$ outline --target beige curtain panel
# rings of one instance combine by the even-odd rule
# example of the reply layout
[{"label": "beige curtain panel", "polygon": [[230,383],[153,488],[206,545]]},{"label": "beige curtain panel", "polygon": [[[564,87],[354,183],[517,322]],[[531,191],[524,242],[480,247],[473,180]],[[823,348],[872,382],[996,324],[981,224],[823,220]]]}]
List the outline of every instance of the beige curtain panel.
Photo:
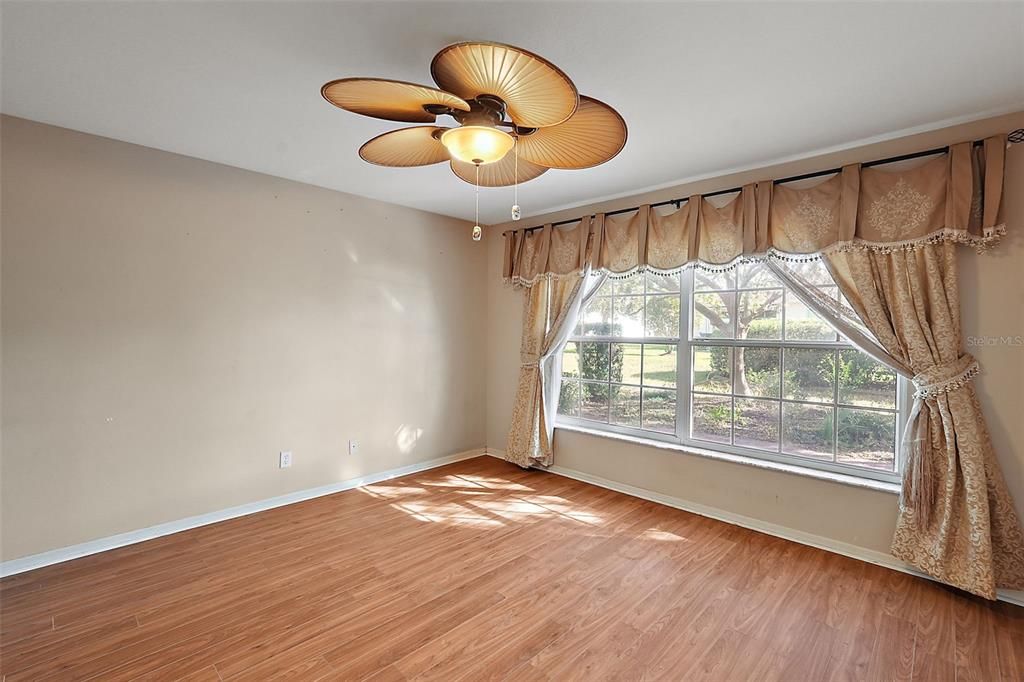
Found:
[{"label": "beige curtain panel", "polygon": [[723,266],[742,256],[794,257],[860,250],[888,253],[940,242],[958,242],[985,249],[1005,232],[1001,212],[1006,137],[996,135],[976,148],[971,141],[951,146],[950,150],[913,169],[896,171],[852,165],[814,187],[799,189],[766,181],[747,185],[728,203],[720,208],[701,196],[692,196],[676,210],[664,213],[645,205],[631,214],[586,216],[574,225],[508,232],[505,237],[504,279],[518,286],[531,286],[543,277],[577,275],[588,265],[596,272],[624,275],[639,271],[672,272],[694,261]]},{"label": "beige curtain panel", "polygon": [[506,452],[506,459],[523,467],[551,465],[554,419],[560,385],[561,350],[576,323],[585,294],[585,274],[569,278],[543,279],[525,293],[524,301],[519,374]]},{"label": "beige curtain panel", "polygon": [[891,366],[911,368],[916,393],[904,441],[906,455],[899,517],[891,550],[893,555],[946,583],[993,600],[998,587],[1024,589],[1024,536],[1001,471],[971,379],[980,371],[974,357],[962,351],[957,264],[954,244],[939,243],[912,250],[885,253],[850,251],[826,255],[826,261],[838,286],[881,346],[892,356]]},{"label": "beige curtain panel", "polygon": [[[696,262],[730,268],[739,258],[766,259],[800,297],[860,348],[910,379],[917,390],[904,439],[905,464],[899,515],[892,554],[941,581],[993,600],[998,587],[1024,590],[1024,534],[997,460],[971,380],[981,368],[962,348],[955,245],[960,242],[984,251],[1006,232],[1001,213],[1006,137],[996,135],[979,146],[967,141],[911,170],[851,167],[810,188],[775,186],[769,181],[747,185],[723,207],[695,195],[674,211],[663,214],[646,205],[625,216],[587,216],[569,227],[507,233],[503,277],[515,285],[525,287],[523,369],[508,446],[518,463],[551,464],[550,425],[546,423],[540,374],[533,364],[538,352],[550,357],[565,325],[575,325],[583,273],[590,271],[622,276],[645,271],[669,273]],[[785,262],[822,258],[856,313],[856,320],[784,267]],[[557,290],[555,310],[541,306]]]}]

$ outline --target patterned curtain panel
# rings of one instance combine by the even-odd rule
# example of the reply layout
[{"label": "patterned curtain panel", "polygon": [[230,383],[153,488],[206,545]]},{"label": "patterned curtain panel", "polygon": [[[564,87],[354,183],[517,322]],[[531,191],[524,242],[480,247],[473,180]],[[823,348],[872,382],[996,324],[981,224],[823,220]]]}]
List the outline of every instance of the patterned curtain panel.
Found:
[{"label": "patterned curtain panel", "polygon": [[980,369],[973,357],[962,351],[956,254],[954,244],[943,243],[889,253],[854,251],[828,254],[825,259],[841,291],[882,347],[895,358],[899,366],[909,367],[917,390],[904,441],[906,455],[899,517],[891,551],[893,555],[942,581],[992,600],[998,587],[1024,589],[1024,536],[994,451],[971,379]]},{"label": "patterned curtain panel", "polygon": [[853,251],[826,255],[826,264],[852,308],[846,308],[802,278],[785,263],[769,262],[769,266],[806,305],[831,323],[857,347],[912,381],[917,389],[903,444],[906,457],[899,517],[891,551],[893,555],[944,582],[993,600],[996,587],[1020,589],[1024,586],[1024,536],[1003,477],[970,379],[980,370],[973,357],[961,351],[955,245],[942,243],[888,253]]},{"label": "patterned curtain panel", "polygon": [[524,302],[519,375],[506,451],[506,459],[523,467],[551,465],[553,460],[552,445],[555,409],[558,403],[561,350],[577,321],[586,291],[586,272],[573,277],[541,279],[524,294]]},{"label": "patterned curtain panel", "polygon": [[[523,363],[508,449],[512,461],[551,463],[550,426],[545,421],[537,356],[554,351],[545,302],[550,289],[556,313],[575,299],[578,315],[582,273],[589,270],[618,275],[646,271],[670,273],[696,261],[730,268],[741,257],[766,260],[802,299],[863,350],[913,381],[917,390],[904,441],[906,458],[900,508],[892,554],[945,583],[994,600],[997,587],[1024,589],[1024,536],[994,451],[971,379],[980,371],[976,360],[962,350],[955,244],[967,244],[984,251],[1006,232],[1001,213],[1006,136],[995,136],[976,146],[969,142],[951,146],[948,152],[910,170],[851,167],[808,189],[774,185],[770,181],[748,185],[730,202],[720,207],[697,195],[665,215],[646,206],[629,215],[587,217],[568,227],[506,234],[504,279],[525,288]],[[821,296],[785,266],[786,262],[823,258],[853,311]]]},{"label": "patterned curtain panel", "polygon": [[646,205],[631,214],[588,216],[569,226],[553,228],[550,224],[537,232],[515,231],[506,234],[504,278],[517,286],[531,286],[542,277],[577,276],[587,265],[595,271],[619,275],[640,271],[670,273],[694,261],[725,266],[741,256],[789,259],[803,256],[862,250],[884,253],[940,242],[958,242],[985,249],[1006,232],[1001,215],[1006,136],[995,136],[977,148],[970,142],[953,145],[949,151],[915,168],[901,171],[848,166],[835,176],[809,188],[795,188],[766,181],[745,186],[733,200],[720,208],[701,196],[692,196],[676,210],[665,214]]}]

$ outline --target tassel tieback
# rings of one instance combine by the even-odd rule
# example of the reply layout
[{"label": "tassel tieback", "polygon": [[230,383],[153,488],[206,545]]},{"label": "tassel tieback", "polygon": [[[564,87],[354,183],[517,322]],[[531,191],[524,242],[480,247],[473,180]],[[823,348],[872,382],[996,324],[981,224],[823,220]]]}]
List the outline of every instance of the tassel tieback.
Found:
[{"label": "tassel tieback", "polygon": [[927,528],[931,520],[935,497],[934,463],[931,447],[929,421],[929,411],[923,408],[924,401],[937,398],[966,386],[981,371],[978,362],[969,354],[964,354],[952,363],[934,366],[914,376],[911,380],[916,389],[914,395],[915,401],[906,426],[903,442],[907,458],[900,504],[903,509],[912,512],[912,517],[918,528]]},{"label": "tassel tieback", "polygon": [[974,357],[969,354],[963,354],[957,361],[943,365],[938,365],[916,375],[911,380],[916,389],[913,397],[920,400],[927,400],[960,389],[980,373],[980,366]]}]

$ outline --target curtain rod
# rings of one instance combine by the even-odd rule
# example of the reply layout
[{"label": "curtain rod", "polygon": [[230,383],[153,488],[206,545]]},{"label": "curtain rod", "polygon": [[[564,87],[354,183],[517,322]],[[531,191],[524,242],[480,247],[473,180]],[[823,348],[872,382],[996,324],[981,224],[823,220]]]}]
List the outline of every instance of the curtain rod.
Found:
[{"label": "curtain rod", "polygon": [[[860,164],[865,168],[908,160],[948,152],[949,146],[929,150],[905,154],[867,162]],[[838,173],[842,171],[842,167],[806,173],[771,181],[775,185]],[[648,204],[652,208],[669,205],[673,205],[678,209],[689,197],[679,198]],[[1008,143],[1024,143],[1024,129],[1017,129],[1008,134]],[[700,194],[703,198],[739,192],[742,190],[742,186]],[[633,207],[604,212],[604,216],[612,216],[636,211],[640,207]],[[502,236],[515,232],[530,232],[544,228],[543,224],[527,228],[507,230],[503,232]],[[551,223],[552,227],[576,223],[583,218],[574,218]],[[983,146],[983,141],[973,141],[973,147]]]}]

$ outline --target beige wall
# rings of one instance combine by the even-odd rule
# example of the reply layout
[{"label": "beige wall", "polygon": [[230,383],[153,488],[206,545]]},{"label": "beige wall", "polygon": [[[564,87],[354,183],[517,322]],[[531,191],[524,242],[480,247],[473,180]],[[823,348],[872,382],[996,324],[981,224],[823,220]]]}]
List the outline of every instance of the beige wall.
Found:
[{"label": "beige wall", "polygon": [[[569,431],[555,431],[555,464],[579,471],[875,551],[887,552],[895,522],[897,496],[786,473],[776,472]],[[1024,144],[1010,152],[1006,184],[1006,216],[1010,234],[993,254],[979,257],[967,249],[961,250],[964,336],[1014,337],[1024,334]],[[530,225],[741,185],[753,181],[787,176],[946,145],[1024,126],[1022,113],[823,156],[588,206],[530,219]],[[517,225],[510,223],[488,229],[488,330],[487,443],[490,448],[504,449],[518,368],[521,295],[500,283],[502,259],[500,231]],[[1024,345],[969,347],[986,372],[976,382],[999,457],[1022,518],[1024,505]]]},{"label": "beige wall", "polygon": [[[472,242],[465,222],[98,137],[5,117],[2,126],[2,437],[2,559],[9,559],[484,446],[484,246]],[[293,468],[278,469],[278,450],[294,451]],[[350,437],[362,443],[357,456],[346,454]]]}]

